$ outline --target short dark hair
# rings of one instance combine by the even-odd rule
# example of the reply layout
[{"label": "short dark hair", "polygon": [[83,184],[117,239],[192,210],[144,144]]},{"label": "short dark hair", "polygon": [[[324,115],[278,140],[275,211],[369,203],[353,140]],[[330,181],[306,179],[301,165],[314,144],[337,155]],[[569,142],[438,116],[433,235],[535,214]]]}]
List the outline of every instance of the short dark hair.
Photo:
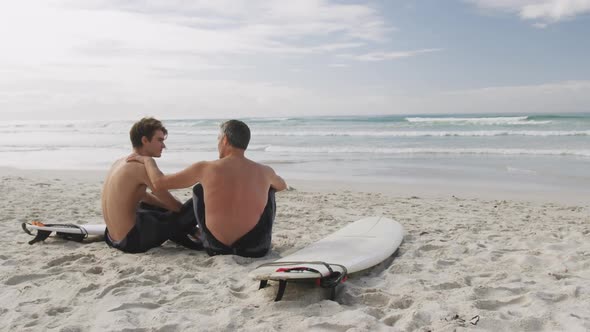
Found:
[{"label": "short dark hair", "polygon": [[156,131],[160,130],[166,135],[168,134],[167,130],[160,121],[152,117],[144,117],[133,125],[130,131],[130,137],[133,148],[138,148],[143,146],[142,137],[147,137],[149,141],[151,141]]},{"label": "short dark hair", "polygon": [[250,140],[251,135],[249,127],[243,122],[238,120],[228,120],[220,125],[221,130],[231,146],[241,149],[246,150]]}]

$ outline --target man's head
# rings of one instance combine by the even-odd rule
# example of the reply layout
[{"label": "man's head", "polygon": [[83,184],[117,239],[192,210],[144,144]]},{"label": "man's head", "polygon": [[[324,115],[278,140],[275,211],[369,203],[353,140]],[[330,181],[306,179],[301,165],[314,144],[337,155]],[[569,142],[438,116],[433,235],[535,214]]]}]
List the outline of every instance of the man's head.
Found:
[{"label": "man's head", "polygon": [[248,126],[243,122],[238,120],[230,120],[221,124],[220,127],[221,131],[220,131],[218,147],[220,158],[222,158],[226,155],[225,151],[225,147],[229,146],[230,147],[241,150],[246,150],[250,140],[250,130]]},{"label": "man's head", "polygon": [[160,157],[163,149],[166,147],[164,143],[168,133],[166,129],[159,120],[149,117],[141,119],[133,125],[130,131],[130,137],[133,147],[139,154],[154,157]]}]

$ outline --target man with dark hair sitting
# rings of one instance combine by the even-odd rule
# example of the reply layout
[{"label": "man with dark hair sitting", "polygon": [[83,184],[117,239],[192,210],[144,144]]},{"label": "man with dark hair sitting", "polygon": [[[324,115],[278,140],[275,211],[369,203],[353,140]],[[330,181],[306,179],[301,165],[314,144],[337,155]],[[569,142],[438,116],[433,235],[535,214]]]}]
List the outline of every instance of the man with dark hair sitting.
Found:
[{"label": "man with dark hair sitting", "polygon": [[288,185],[271,167],[257,163],[245,157],[245,151],[250,140],[250,130],[244,122],[236,120],[230,120],[222,124],[218,140],[219,159],[212,161],[204,161],[198,162],[177,173],[165,175],[160,171],[152,156],[134,153],[126,159],[131,162],[135,161],[144,164],[151,183],[156,191],[189,187],[198,183],[193,189],[193,199],[195,214],[200,230],[199,238],[209,255],[226,254],[235,254],[248,257],[260,257],[265,255],[270,248],[272,227],[275,215],[274,192],[286,189]]},{"label": "man with dark hair sitting", "polygon": [[[178,217],[188,209],[192,209],[192,205],[184,205],[166,190],[154,188],[143,166],[136,163],[128,163],[122,157],[113,164],[104,182],[101,199],[103,216],[107,227],[105,234],[105,242],[110,246],[125,252],[134,253],[145,252],[151,248],[159,246],[169,239],[192,249],[202,249],[202,245],[191,240],[188,234],[194,231],[196,223],[180,223],[183,219]],[[153,118],[143,118],[131,127],[130,136],[134,153],[138,155],[159,158],[165,146],[164,142],[167,136],[167,131],[160,121]],[[151,193],[146,191],[147,188],[151,189]]]}]

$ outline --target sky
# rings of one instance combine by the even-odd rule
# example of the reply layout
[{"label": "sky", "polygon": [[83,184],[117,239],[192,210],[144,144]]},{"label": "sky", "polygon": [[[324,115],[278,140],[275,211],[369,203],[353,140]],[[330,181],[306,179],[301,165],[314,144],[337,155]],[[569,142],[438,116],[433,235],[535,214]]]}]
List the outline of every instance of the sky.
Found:
[{"label": "sky", "polygon": [[86,0],[0,0],[0,120],[87,120],[134,119],[147,115],[167,119],[269,117],[328,115],[438,114],[513,114],[590,112],[590,0],[385,0],[379,1],[285,0]]}]

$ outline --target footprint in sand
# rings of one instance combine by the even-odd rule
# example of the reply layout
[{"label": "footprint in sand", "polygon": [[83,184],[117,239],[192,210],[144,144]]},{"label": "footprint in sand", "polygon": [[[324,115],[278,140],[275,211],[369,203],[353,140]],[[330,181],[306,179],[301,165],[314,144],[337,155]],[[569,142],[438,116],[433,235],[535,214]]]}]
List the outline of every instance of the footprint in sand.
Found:
[{"label": "footprint in sand", "polygon": [[364,312],[369,315],[376,318],[376,319],[380,319],[384,317],[385,316],[385,312],[382,310],[378,308],[376,308],[366,307],[368,308],[364,308],[363,311]]},{"label": "footprint in sand", "polygon": [[479,309],[492,311],[504,308],[516,307],[518,308],[527,307],[530,301],[527,288],[523,287],[517,287],[513,288],[507,287],[478,287],[473,290],[474,303],[474,307]]},{"label": "footprint in sand", "polygon": [[369,292],[359,295],[358,298],[362,304],[374,307],[380,307],[387,306],[391,299],[391,295],[385,293],[383,292],[378,291],[374,292]]},{"label": "footprint in sand", "polygon": [[[32,301],[27,301],[18,303],[16,312],[20,312],[20,308],[30,305],[35,306],[41,305],[39,304],[44,304],[50,301],[52,299],[46,298],[43,298]],[[38,316],[37,314],[33,314],[36,316],[31,318],[38,318]]]},{"label": "footprint in sand", "polygon": [[393,327],[398,320],[404,316],[401,314],[393,314],[388,316],[383,319],[382,320],[383,323],[388,326],[392,326]]},{"label": "footprint in sand", "polygon": [[411,318],[407,325],[408,326],[403,327],[403,329],[413,331],[421,329],[431,324],[432,320],[431,314],[429,312],[422,310],[416,310],[418,311],[414,311],[411,315]]},{"label": "footprint in sand", "polygon": [[478,287],[473,290],[474,294],[477,298],[488,297],[507,297],[519,295],[526,293],[526,289],[522,287],[513,288],[503,287]]},{"label": "footprint in sand", "polygon": [[482,273],[484,274],[480,274],[472,276],[468,276],[464,277],[465,282],[467,286],[471,286],[475,283],[480,283],[484,281],[486,281],[493,275],[490,273]]},{"label": "footprint in sand", "polygon": [[436,265],[439,267],[445,267],[454,265],[457,261],[458,260],[452,259],[441,259],[436,261]]},{"label": "footprint in sand", "polygon": [[91,284],[87,286],[80,289],[78,293],[79,294],[81,294],[98,289],[100,286],[97,284]]},{"label": "footprint in sand", "polygon": [[109,312],[124,310],[133,309],[146,309],[151,310],[155,309],[160,308],[160,305],[155,303],[125,303],[115,308],[109,310]]},{"label": "footprint in sand", "polygon": [[103,273],[103,269],[102,267],[94,266],[96,267],[91,267],[91,268],[85,271],[85,273],[92,274],[101,274]]},{"label": "footprint in sand", "polygon": [[26,274],[24,275],[19,275],[8,278],[4,283],[9,286],[21,284],[21,283],[44,278],[52,275],[48,274]]},{"label": "footprint in sand", "polygon": [[59,332],[82,332],[88,329],[81,326],[65,326],[60,329]]},{"label": "footprint in sand", "polygon": [[550,303],[554,303],[559,302],[565,300],[569,297],[567,294],[552,293],[540,291],[533,294],[536,297],[546,302]]},{"label": "footprint in sand", "polygon": [[544,328],[545,324],[543,320],[538,318],[532,317],[527,317],[529,318],[520,319],[519,322],[519,327],[521,327],[523,331],[540,331],[544,330]]},{"label": "footprint in sand", "polygon": [[501,308],[506,307],[513,305],[517,305],[521,307],[528,302],[525,296],[519,296],[506,300],[475,300],[474,306],[479,309],[486,310],[491,310],[489,311],[497,310]]},{"label": "footprint in sand", "polygon": [[413,262],[397,262],[394,264],[392,264],[388,271],[389,274],[410,274],[419,272],[423,270],[424,269],[424,265],[419,263]]},{"label": "footprint in sand", "polygon": [[343,324],[343,325],[325,322],[321,322],[323,323],[310,324],[309,327],[311,330],[318,331],[346,331],[355,329],[355,330],[359,328],[358,326],[352,325]]},{"label": "footprint in sand", "polygon": [[130,275],[138,275],[143,273],[144,271],[145,270],[141,267],[135,267],[133,268],[126,268],[119,271],[119,274],[123,277]]},{"label": "footprint in sand", "polygon": [[[499,260],[504,256],[504,252],[499,251],[495,250],[491,251],[490,251],[488,256],[490,261],[492,262],[496,262]],[[484,248],[486,248],[485,245]]]},{"label": "footprint in sand", "polygon": [[135,280],[125,279],[127,280],[122,280],[114,284],[103,289],[103,290],[97,297],[97,299],[103,298],[106,295],[112,291],[114,291],[120,288],[127,288],[127,286],[131,286],[132,287],[137,285],[137,283]]},{"label": "footprint in sand", "polygon": [[403,297],[391,300],[390,307],[394,309],[406,309],[410,308],[413,304],[415,300],[411,297],[407,296],[401,296]]},{"label": "footprint in sand", "polygon": [[443,246],[440,246],[429,244],[422,246],[417,249],[419,251],[429,251],[436,250],[444,248]]},{"label": "footprint in sand", "polygon": [[445,282],[440,284],[434,285],[431,288],[431,289],[436,290],[447,290],[459,288],[463,287],[464,286],[457,282]]},{"label": "footprint in sand", "polygon": [[65,265],[69,265],[66,263],[71,263],[76,261],[81,258],[87,257],[87,255],[83,254],[71,254],[73,255],[69,255],[55,259],[54,259],[50,261],[46,264],[47,267],[51,267]]},{"label": "footprint in sand", "polygon": [[230,294],[240,299],[244,299],[248,298],[248,294],[244,293],[243,290],[245,289],[244,285],[239,285],[233,284],[229,286],[229,290]]},{"label": "footprint in sand", "polygon": [[56,316],[60,314],[65,313],[72,311],[72,308],[68,307],[52,307],[47,310],[46,313],[49,316]]},{"label": "footprint in sand", "polygon": [[143,278],[146,280],[156,283],[160,283],[161,281],[161,277],[157,275],[142,275],[142,279]]},{"label": "footprint in sand", "polygon": [[179,299],[187,297],[190,298],[197,298],[203,295],[203,293],[198,291],[184,291],[174,297],[172,301],[175,301]]}]

